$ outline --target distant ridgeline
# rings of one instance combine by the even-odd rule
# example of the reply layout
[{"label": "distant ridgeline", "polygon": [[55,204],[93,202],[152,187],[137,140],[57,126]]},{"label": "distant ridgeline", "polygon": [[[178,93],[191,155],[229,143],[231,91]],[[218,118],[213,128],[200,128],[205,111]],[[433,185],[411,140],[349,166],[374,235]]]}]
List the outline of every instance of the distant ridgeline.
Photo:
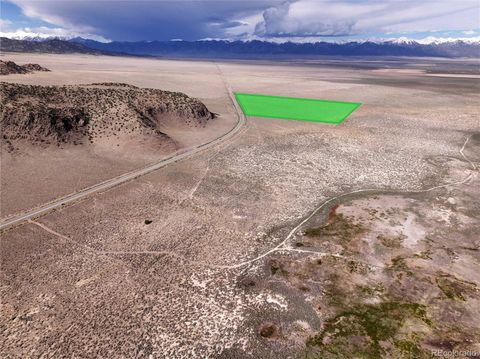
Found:
[{"label": "distant ridgeline", "polygon": [[158,41],[148,42],[117,42],[103,43],[90,40],[74,39],[73,41],[77,41],[90,48],[102,51],[118,52],[141,55],[151,55],[155,56],[172,55],[191,57],[222,57],[226,58],[267,57],[271,55],[283,55],[295,57],[306,57],[318,55],[329,56],[411,56],[434,57],[475,57],[480,58],[480,43],[469,43],[461,41],[433,44],[420,44],[416,42],[353,42],[341,44],[322,42],[301,44],[288,42],[280,44],[262,41],[250,41],[246,42],[238,41],[197,41],[193,42],[183,41],[174,41],[162,42]]},{"label": "distant ridgeline", "polygon": [[5,52],[22,52],[45,53],[73,53],[96,54],[102,54],[102,51],[87,47],[79,43],[56,39],[51,39],[43,41],[15,40],[3,37],[0,37],[0,51]]},{"label": "distant ridgeline", "polygon": [[397,41],[333,43],[324,42],[310,43],[295,43],[289,42],[281,44],[263,41],[180,41],[167,41],[115,42],[105,43],[79,38],[68,40],[53,40],[39,41],[15,40],[0,38],[1,51],[38,52],[50,52],[54,53],[71,52],[102,54],[121,54],[160,56],[217,58],[267,58],[271,56],[280,56],[300,58],[304,57],[325,56],[401,56],[424,57],[459,57],[480,58],[480,42],[455,41],[439,43],[421,44],[414,41],[402,42]]}]

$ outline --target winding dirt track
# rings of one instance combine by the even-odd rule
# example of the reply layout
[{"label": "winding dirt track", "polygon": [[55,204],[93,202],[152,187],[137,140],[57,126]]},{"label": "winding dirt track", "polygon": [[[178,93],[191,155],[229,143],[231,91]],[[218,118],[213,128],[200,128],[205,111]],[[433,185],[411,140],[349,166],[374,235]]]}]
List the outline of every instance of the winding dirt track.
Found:
[{"label": "winding dirt track", "polygon": [[352,195],[361,193],[378,194],[401,194],[424,193],[451,186],[458,186],[470,182],[476,174],[477,166],[464,153],[465,147],[472,136],[470,135],[465,140],[459,152],[463,158],[471,167],[467,176],[462,180],[456,182],[440,184],[429,188],[418,190],[391,190],[370,188],[366,189],[361,189],[341,194],[330,198],[323,202],[317,207],[297,225],[293,228],[283,240],[274,247],[267,251],[249,260],[241,262],[236,264],[220,266],[219,267],[227,269],[234,269],[250,265],[269,255],[274,252],[286,251],[315,254],[321,256],[326,255],[341,258],[345,258],[341,255],[336,253],[329,253],[304,250],[289,247],[287,243],[301,228],[307,222],[323,208],[331,203]]},{"label": "winding dirt track", "polygon": [[50,202],[23,213],[15,215],[5,219],[0,222],[0,230],[17,225],[25,221],[31,220],[63,206],[75,202],[95,193],[106,190],[157,170],[171,164],[192,156],[200,152],[220,144],[238,134],[242,128],[246,125],[246,118],[237,103],[232,90],[225,80],[222,72],[219,66],[215,64],[237,113],[238,120],[236,124],[230,131],[215,139],[197,146],[181,150],[166,158],[160,161],[140,169],[132,171],[94,185]]}]

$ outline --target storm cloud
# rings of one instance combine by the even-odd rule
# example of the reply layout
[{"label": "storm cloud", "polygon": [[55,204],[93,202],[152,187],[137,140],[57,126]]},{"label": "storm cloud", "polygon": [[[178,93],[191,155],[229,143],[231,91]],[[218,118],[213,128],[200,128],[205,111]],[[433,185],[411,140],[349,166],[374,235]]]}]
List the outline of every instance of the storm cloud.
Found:
[{"label": "storm cloud", "polygon": [[43,1],[27,0],[14,0],[13,2],[23,10],[24,14],[33,18],[38,18],[55,25],[70,29],[77,32],[82,31],[98,34],[111,39],[132,41],[141,40],[166,40],[174,38],[179,38],[187,40],[194,40],[207,37],[215,37],[223,34],[223,29],[243,25],[239,19],[254,13],[258,13],[280,2],[278,1],[215,1],[202,0],[186,1],[121,1],[113,0],[93,1],[89,0],[83,1],[65,1],[47,0]]},{"label": "storm cloud", "polygon": [[479,3],[475,0],[450,1],[446,0],[426,1],[398,0],[392,1],[370,1],[366,0],[352,1],[335,1],[300,0],[296,1],[288,1],[265,10],[263,14],[263,20],[256,25],[254,33],[260,36],[285,37],[333,36],[355,35],[365,33],[410,32],[421,32],[439,30],[457,30],[479,27]]},{"label": "storm cloud", "polygon": [[157,1],[149,0],[126,1],[112,0],[94,1],[66,0],[10,0],[28,17],[41,20],[66,32],[95,34],[109,39],[130,41],[179,39],[192,40],[207,38],[251,38],[331,36],[341,36],[368,33],[377,33],[475,29],[479,27],[478,0],[420,0],[298,0],[294,1],[262,0],[249,1],[239,0],[161,0]]}]

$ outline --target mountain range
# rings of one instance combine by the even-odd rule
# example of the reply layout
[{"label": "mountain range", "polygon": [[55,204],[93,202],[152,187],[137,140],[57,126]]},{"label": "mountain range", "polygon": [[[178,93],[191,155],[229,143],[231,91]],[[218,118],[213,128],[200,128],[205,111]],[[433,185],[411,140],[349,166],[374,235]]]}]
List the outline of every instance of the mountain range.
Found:
[{"label": "mountain range", "polygon": [[455,58],[459,57],[480,58],[480,42],[459,40],[442,42],[420,43],[413,40],[373,41],[337,43],[326,42],[304,43],[295,43],[291,42],[279,43],[255,40],[249,41],[204,40],[200,41],[157,41],[123,42],[119,41],[103,42],[80,38],[75,38],[68,40],[55,39],[39,40],[17,40],[0,38],[0,51],[31,52],[109,54],[125,54],[145,56],[161,56],[195,58],[230,58],[245,59],[249,58],[288,57],[343,56],[399,56],[422,57],[438,57]]},{"label": "mountain range", "polygon": [[0,51],[4,52],[23,52],[46,53],[73,53],[96,54],[102,54],[102,51],[87,47],[81,43],[59,39],[49,39],[41,41],[33,40],[18,40],[1,37],[0,40]]}]

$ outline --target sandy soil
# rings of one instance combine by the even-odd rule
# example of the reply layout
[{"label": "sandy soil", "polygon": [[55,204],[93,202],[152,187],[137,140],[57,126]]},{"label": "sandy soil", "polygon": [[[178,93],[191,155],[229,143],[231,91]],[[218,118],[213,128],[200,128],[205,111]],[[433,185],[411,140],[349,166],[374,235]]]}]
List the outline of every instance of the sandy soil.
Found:
[{"label": "sandy soil", "polygon": [[[197,64],[193,70],[188,62],[164,62],[133,58],[68,55],[62,56],[34,54],[4,54],[3,58],[16,61],[38,61],[51,68],[50,76],[40,73],[2,76],[2,81],[44,85],[63,84],[81,84],[105,82],[123,82],[139,86],[174,91],[182,91],[193,97],[201,99],[212,112],[222,114],[210,122],[205,129],[186,129],[170,124],[161,129],[176,141],[178,150],[206,142],[221,135],[234,126],[236,119],[223,83],[214,64]],[[7,217],[105,180],[165,158],[171,151],[142,138],[138,138],[127,143],[123,140],[115,140],[102,145],[66,146],[61,152],[54,149],[41,150],[24,142],[20,155],[12,156],[5,150],[1,151],[2,170],[1,183],[1,217]]]},{"label": "sandy soil", "polygon": [[[297,345],[307,358],[368,357],[395,358],[431,358],[434,351],[456,352],[458,357],[472,357],[461,352],[479,352],[480,334],[476,327],[480,297],[479,274],[480,222],[478,218],[480,208],[473,199],[479,196],[478,166],[462,158],[447,158],[439,157],[435,160],[444,167],[456,184],[433,190],[426,189],[412,192],[368,190],[360,193],[345,194],[330,202],[296,230],[282,248],[272,255],[264,268],[265,273],[254,278],[265,288],[272,289],[291,297],[291,290],[297,294],[296,300],[290,301],[290,311],[300,312],[308,308],[316,314],[303,319],[303,326],[285,317],[269,318],[276,331],[282,328],[282,334],[270,339],[280,346]],[[469,152],[479,152],[479,135],[470,138]]]},{"label": "sandy soil", "polygon": [[[340,126],[256,118],[250,118],[246,131],[216,148],[43,217],[2,234],[3,357],[38,357],[46,355],[94,357],[247,358],[339,357],[358,353],[358,348],[388,359],[404,352],[412,358],[437,348],[474,349],[478,336],[473,326],[480,318],[478,307],[479,265],[477,236],[478,220],[478,180],[479,82],[473,79],[430,77],[414,73],[393,72],[387,75],[366,70],[294,64],[234,63],[218,64],[234,91],[363,102],[363,106]],[[161,88],[180,91],[201,98],[211,110],[224,116],[231,115],[215,66],[208,62],[37,55],[30,60],[58,71],[57,83],[72,81],[71,71],[83,71],[84,81],[93,66],[92,76],[111,77],[112,62],[126,67],[116,80],[140,85],[140,64],[152,72],[142,75],[146,87],[155,75]],[[392,317],[389,336],[379,341],[357,335],[358,339],[334,337],[325,327],[345,315],[346,308],[355,309],[356,318],[373,309],[372,318]],[[332,197],[367,188],[382,191],[328,203],[339,205],[336,216],[328,217],[331,206],[310,217],[313,210]],[[320,237],[304,234],[344,216],[350,220]],[[461,184],[416,195],[411,192],[450,182]],[[467,137],[474,135],[463,151],[469,162],[459,152]],[[326,347],[323,341],[327,336],[334,347]],[[469,336],[452,335],[459,328]],[[334,356],[337,348],[348,350]],[[446,226],[446,219],[457,225]]]}]

